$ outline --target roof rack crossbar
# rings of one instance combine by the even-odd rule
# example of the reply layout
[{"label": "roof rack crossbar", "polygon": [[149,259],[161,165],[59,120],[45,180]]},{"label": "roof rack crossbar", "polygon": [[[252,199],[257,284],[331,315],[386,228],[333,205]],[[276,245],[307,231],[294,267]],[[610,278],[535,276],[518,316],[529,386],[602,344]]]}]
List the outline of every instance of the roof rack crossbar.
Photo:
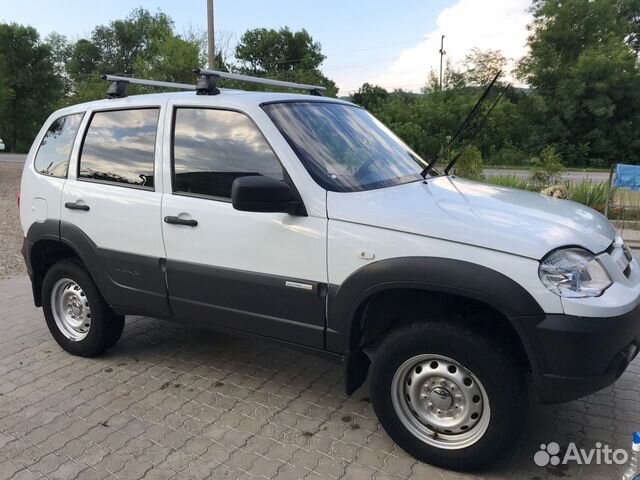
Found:
[{"label": "roof rack crossbar", "polygon": [[209,78],[209,82],[219,79],[226,79],[278,87],[303,90],[309,91],[313,95],[321,96],[324,91],[326,91],[326,87],[271,79],[268,78],[256,77],[213,70],[196,68],[193,73]]},{"label": "roof rack crossbar", "polygon": [[103,75],[101,79],[113,82],[109,87],[107,91],[107,98],[123,98],[127,96],[127,88],[128,84],[134,84],[162,88],[172,88],[184,90],[189,90],[193,91],[196,87],[193,85],[180,83],[160,81],[140,79],[136,78],[111,75]]}]

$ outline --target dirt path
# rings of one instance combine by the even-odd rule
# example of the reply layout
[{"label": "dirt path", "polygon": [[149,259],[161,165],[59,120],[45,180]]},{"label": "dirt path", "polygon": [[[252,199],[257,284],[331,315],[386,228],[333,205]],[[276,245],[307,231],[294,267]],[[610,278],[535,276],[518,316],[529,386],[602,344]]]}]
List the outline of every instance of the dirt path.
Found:
[{"label": "dirt path", "polygon": [[23,238],[20,226],[17,199],[23,165],[19,163],[0,163],[0,212],[3,212],[0,216],[0,279],[26,274],[26,270],[22,256],[20,252]]}]

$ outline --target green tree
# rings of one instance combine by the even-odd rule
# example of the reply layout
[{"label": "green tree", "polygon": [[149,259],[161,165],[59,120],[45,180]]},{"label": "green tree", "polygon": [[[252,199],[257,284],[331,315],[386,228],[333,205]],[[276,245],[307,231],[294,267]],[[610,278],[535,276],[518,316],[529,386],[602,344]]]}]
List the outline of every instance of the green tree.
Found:
[{"label": "green tree", "polygon": [[384,104],[389,97],[389,92],[382,87],[365,83],[358,90],[352,97],[352,101],[357,104],[374,113],[384,108]]},{"label": "green tree", "polygon": [[136,62],[147,61],[159,53],[161,44],[173,36],[173,21],[165,14],[161,12],[154,14],[145,9],[137,8],[132,11],[126,19],[113,21],[108,25],[97,26],[93,31],[91,41],[97,48],[100,53],[100,61],[99,66],[103,73],[122,74],[134,74]]},{"label": "green tree", "polygon": [[530,53],[519,65],[519,76],[532,87],[542,100],[542,115],[545,126],[547,143],[556,145],[561,156],[571,165],[590,166],[607,166],[612,162],[621,161],[636,163],[640,161],[640,137],[637,132],[640,121],[640,71],[636,53],[631,47],[638,30],[637,22],[640,0],[568,0],[561,2],[553,0],[536,0],[533,7],[534,21],[529,42]]},{"label": "green tree", "polygon": [[77,79],[80,77],[98,73],[102,60],[102,53],[98,46],[89,40],[85,39],[80,39],[69,48],[70,52],[65,65],[66,71],[73,77]]},{"label": "green tree", "polygon": [[156,55],[142,57],[138,58],[134,66],[136,75],[143,77],[166,81],[190,83],[194,82],[193,67],[201,64],[201,61],[198,45],[189,42],[177,36],[172,36],[167,38],[159,44]]},{"label": "green tree", "polygon": [[56,74],[62,83],[64,95],[68,95],[70,93],[72,86],[72,82],[66,71],[66,63],[71,51],[71,46],[65,36],[53,31],[44,39],[44,43],[49,46],[51,52],[51,56]]},{"label": "green tree", "polygon": [[504,70],[507,63],[506,57],[498,50],[481,50],[477,48],[473,48],[470,53],[466,55],[464,62],[464,77],[468,85],[481,86],[485,86],[490,83],[498,72]]},{"label": "green tree", "polygon": [[[167,81],[194,83],[196,78],[192,72],[193,68],[204,64],[203,51],[203,36],[197,33],[189,32],[183,37],[175,33],[173,21],[166,14],[159,12],[153,14],[141,7],[132,11],[126,18],[95,27],[89,39],[81,39],[69,46],[65,72],[73,80],[72,94],[66,99],[67,103],[75,103],[104,98],[106,86],[98,77],[103,74],[115,74],[136,76]],[[145,93],[153,90],[144,87],[130,86],[130,93]]]},{"label": "green tree", "polygon": [[304,29],[293,33],[287,26],[278,30],[262,28],[250,30],[243,34],[235,50],[235,57],[240,62],[239,71],[250,75],[265,76],[290,81],[319,84],[326,87],[328,96],[334,96],[338,93],[335,83],[323,75],[319,68],[326,57],[321,53],[321,45],[313,40],[310,34]]},{"label": "green tree", "polygon": [[314,42],[310,34],[304,29],[293,33],[287,26],[278,30],[262,28],[250,30],[244,33],[236,47],[235,56],[242,63],[242,67],[253,74],[269,74],[294,71],[295,70],[316,70],[326,58],[321,52],[321,46],[318,42]]},{"label": "green tree", "polygon": [[27,151],[42,124],[62,95],[63,84],[56,72],[50,46],[42,42],[35,28],[12,24],[0,24],[0,59],[2,63],[0,72],[0,135],[6,143],[10,151]]}]

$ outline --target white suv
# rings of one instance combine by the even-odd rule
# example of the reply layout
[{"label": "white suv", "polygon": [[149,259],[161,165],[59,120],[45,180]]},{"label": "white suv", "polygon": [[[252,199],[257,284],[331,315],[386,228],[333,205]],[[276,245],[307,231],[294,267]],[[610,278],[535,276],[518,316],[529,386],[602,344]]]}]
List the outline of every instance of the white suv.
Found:
[{"label": "white suv", "polygon": [[25,237],[23,252],[31,279],[36,306],[42,306],[49,330],[62,348],[75,355],[95,356],[117,343],[127,314],[145,315],[230,332],[260,336],[305,349],[343,365],[347,395],[358,389],[368,377],[373,405],[383,427],[402,448],[426,462],[455,469],[475,469],[492,462],[516,442],[525,420],[530,389],[545,403],[569,400],[603,388],[618,378],[636,355],[640,336],[640,267],[604,216],[577,203],[461,179],[433,170],[423,178],[426,163],[365,110],[345,101],[300,94],[207,90],[126,97],[118,83],[115,98],[61,109],[48,118],[29,153],[22,178],[20,215]]}]

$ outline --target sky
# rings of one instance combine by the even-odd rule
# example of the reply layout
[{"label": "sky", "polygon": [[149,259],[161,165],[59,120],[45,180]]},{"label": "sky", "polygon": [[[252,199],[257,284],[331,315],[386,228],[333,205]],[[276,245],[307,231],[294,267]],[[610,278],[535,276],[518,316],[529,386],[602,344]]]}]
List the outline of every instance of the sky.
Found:
[{"label": "sky", "polygon": [[[307,1],[275,0],[215,0],[215,29],[234,44],[246,30],[259,27],[276,28],[287,26],[294,30],[305,28],[320,43],[327,58],[322,66],[323,73],[337,83],[341,95],[348,95],[366,82],[378,84],[388,89],[400,88],[416,91],[424,86],[429,70],[439,68],[440,37],[445,34],[445,58],[455,64],[461,62],[473,47],[499,49],[514,62],[526,53],[527,24],[532,20],[528,10],[531,0],[384,0],[351,1],[329,0],[313,4]],[[178,33],[206,29],[206,0],[61,0],[2,0],[0,22],[15,22],[36,27],[43,37],[55,30],[73,39],[90,36],[94,26],[125,17],[132,9],[141,6],[153,12],[159,9],[173,18]]]}]

